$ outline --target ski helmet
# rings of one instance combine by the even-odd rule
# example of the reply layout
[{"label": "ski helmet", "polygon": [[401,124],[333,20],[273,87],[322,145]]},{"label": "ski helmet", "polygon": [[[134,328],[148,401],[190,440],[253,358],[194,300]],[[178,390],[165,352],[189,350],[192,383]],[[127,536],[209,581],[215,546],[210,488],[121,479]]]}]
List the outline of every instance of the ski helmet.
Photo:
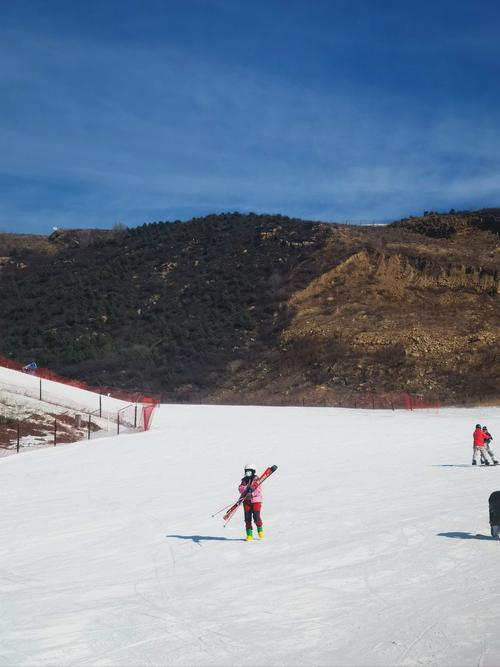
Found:
[{"label": "ski helmet", "polygon": [[476,424],[476,428],[481,428],[481,425],[480,424]]},{"label": "ski helmet", "polygon": [[256,469],[254,465],[252,464],[246,464],[244,468],[244,470],[245,476],[249,477],[256,474]]},{"label": "ski helmet", "polygon": [[487,431],[488,429],[486,428],[488,427],[484,425],[482,428],[483,431]]}]

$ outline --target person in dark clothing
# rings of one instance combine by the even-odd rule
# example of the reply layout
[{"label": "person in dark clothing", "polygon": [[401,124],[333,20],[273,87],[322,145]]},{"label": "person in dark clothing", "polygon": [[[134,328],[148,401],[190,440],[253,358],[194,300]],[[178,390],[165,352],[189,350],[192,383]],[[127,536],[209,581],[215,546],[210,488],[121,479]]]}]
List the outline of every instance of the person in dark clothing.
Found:
[{"label": "person in dark clothing", "polygon": [[489,500],[489,520],[491,531],[491,536],[498,538],[500,533],[500,491],[495,491],[490,495]]},{"label": "person in dark clothing", "polygon": [[483,426],[482,429],[483,433],[487,436],[484,440],[484,447],[492,459],[494,464],[494,465],[498,465],[499,463],[495,456],[493,451],[491,448],[490,444],[493,439],[493,437],[489,431],[488,430],[487,426]]}]

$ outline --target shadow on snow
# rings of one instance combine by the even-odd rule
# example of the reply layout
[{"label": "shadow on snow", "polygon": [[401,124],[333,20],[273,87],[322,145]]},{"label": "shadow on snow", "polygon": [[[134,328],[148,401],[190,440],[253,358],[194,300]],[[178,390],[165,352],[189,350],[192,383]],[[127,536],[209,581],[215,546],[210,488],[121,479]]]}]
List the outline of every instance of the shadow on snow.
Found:
[{"label": "shadow on snow", "polygon": [[[469,464],[433,464],[432,467],[449,467],[468,468],[472,466]],[[486,467],[488,466],[483,466]]]},{"label": "shadow on snow", "polygon": [[195,543],[201,546],[200,542],[205,541],[247,541],[242,538],[229,538],[218,536],[212,536],[190,535],[180,535],[170,534],[165,537],[181,539],[184,540],[190,540]]},{"label": "shadow on snow", "polygon": [[446,532],[442,533],[438,533],[437,535],[451,538],[466,539],[488,540],[493,541],[497,541],[498,543],[498,538],[487,535],[478,534],[474,534],[467,532]]}]

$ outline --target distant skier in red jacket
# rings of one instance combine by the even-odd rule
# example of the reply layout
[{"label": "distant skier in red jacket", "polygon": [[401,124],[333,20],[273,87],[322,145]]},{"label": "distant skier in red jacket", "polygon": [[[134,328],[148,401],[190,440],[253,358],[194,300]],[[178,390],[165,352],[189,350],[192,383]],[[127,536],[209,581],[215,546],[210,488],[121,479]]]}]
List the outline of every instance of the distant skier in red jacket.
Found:
[{"label": "distant skier in red jacket", "polygon": [[473,433],[473,454],[472,465],[477,465],[477,460],[484,459],[485,465],[490,465],[490,461],[487,460],[491,457],[486,450],[484,444],[487,437],[482,428],[480,424],[476,424],[476,427]]}]

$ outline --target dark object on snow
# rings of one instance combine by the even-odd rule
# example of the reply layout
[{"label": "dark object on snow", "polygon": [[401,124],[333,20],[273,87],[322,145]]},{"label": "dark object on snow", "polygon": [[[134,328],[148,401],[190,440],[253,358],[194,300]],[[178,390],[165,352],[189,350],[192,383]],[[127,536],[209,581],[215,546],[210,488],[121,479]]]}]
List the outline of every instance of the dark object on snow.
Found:
[{"label": "dark object on snow", "polygon": [[489,521],[491,528],[491,535],[498,538],[500,530],[500,491],[494,491],[489,498]]}]

